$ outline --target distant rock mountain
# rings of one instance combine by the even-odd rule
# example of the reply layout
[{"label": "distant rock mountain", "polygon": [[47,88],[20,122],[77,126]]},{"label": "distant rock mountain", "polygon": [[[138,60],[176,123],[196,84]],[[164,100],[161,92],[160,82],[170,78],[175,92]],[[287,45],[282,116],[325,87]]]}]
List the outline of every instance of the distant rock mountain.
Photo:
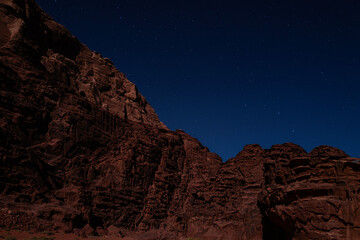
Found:
[{"label": "distant rock mountain", "polygon": [[126,236],[130,239],[184,239],[192,237],[202,239],[360,239],[359,181],[360,177],[360,159],[351,158],[340,150],[326,146],[318,147],[308,154],[299,146],[288,143],[274,146],[267,150],[257,145],[248,145],[235,157],[224,163],[218,155],[212,153],[197,140],[180,130],[170,131],[158,118],[154,110],[126,77],[114,67],[111,61],[90,50],[39,8],[33,0],[0,0],[0,164],[0,227],[36,231],[53,230],[73,232],[83,236],[92,234]]}]

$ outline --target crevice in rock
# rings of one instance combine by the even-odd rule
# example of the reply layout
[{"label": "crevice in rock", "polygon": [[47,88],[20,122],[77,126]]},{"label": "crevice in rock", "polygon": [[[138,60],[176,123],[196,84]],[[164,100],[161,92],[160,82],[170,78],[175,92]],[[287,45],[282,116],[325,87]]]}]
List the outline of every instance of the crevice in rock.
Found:
[{"label": "crevice in rock", "polygon": [[275,219],[269,219],[268,217],[264,216],[262,218],[263,236],[263,240],[275,240],[273,239],[282,240],[289,240],[293,239],[294,236],[294,232],[288,230],[290,230],[288,227],[286,232],[284,229],[286,229],[278,224],[275,223]]}]

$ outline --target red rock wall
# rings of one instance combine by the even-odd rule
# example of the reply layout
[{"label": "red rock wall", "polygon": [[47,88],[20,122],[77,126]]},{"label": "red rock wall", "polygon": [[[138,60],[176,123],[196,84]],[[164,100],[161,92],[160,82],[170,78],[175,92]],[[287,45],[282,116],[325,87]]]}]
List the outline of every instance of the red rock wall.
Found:
[{"label": "red rock wall", "polygon": [[268,151],[257,145],[248,145],[234,158],[224,163],[198,141],[182,131],[171,132],[158,118],[154,110],[131,82],[112,65],[111,61],[91,51],[41,10],[32,0],[0,0],[0,162],[0,227],[17,228],[24,230],[63,230],[85,235],[92,233],[126,235],[139,239],[178,239],[188,237],[204,239],[325,239],[358,238],[357,202],[358,198],[358,159],[352,159],[339,150],[325,147],[317,148],[309,154],[294,144],[275,145]]},{"label": "red rock wall", "polygon": [[265,226],[264,233],[265,239],[360,239],[359,218],[359,174],[360,168],[359,159],[351,158],[342,151],[333,147],[323,146],[316,148],[308,154],[300,147],[293,144],[283,144],[272,147],[265,158],[264,169],[265,186],[263,191],[259,196],[259,204],[264,216]]}]

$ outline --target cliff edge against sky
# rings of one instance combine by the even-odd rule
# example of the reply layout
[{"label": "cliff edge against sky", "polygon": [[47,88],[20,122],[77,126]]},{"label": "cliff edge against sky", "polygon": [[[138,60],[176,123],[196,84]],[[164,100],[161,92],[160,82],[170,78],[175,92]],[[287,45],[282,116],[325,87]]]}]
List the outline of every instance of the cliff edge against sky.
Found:
[{"label": "cliff edge against sky", "polygon": [[0,75],[1,79],[0,102],[0,160],[0,227],[36,231],[52,230],[72,232],[85,236],[91,234],[109,234],[137,239],[180,239],[190,237],[205,239],[360,239],[359,183],[360,159],[351,158],[342,151],[328,146],[320,146],[307,154],[300,146],[289,143],[274,146],[270,149],[263,149],[258,145],[248,145],[235,157],[224,163],[217,154],[212,153],[197,140],[180,130],[170,131],[158,118],[154,110],[131,82],[113,66],[111,61],[90,50],[39,8],[33,0],[0,0]]}]

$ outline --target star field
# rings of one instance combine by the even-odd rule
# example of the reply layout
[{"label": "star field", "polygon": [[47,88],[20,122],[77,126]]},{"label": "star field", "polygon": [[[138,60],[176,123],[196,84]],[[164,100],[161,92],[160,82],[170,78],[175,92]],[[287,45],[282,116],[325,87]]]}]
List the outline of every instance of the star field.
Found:
[{"label": "star field", "polygon": [[38,4],[56,20],[67,27],[76,37],[90,48],[111,59],[119,70],[125,73],[155,109],[161,119],[171,130],[182,129],[199,140],[212,151],[217,153],[225,160],[236,155],[246,144],[257,143],[266,149],[277,143],[293,142],[302,146],[308,151],[319,145],[332,145],[355,157],[360,157],[359,137],[360,133],[360,44],[360,2],[355,0],[343,1],[326,0],[312,1],[140,1],[105,1],[37,0]]}]

